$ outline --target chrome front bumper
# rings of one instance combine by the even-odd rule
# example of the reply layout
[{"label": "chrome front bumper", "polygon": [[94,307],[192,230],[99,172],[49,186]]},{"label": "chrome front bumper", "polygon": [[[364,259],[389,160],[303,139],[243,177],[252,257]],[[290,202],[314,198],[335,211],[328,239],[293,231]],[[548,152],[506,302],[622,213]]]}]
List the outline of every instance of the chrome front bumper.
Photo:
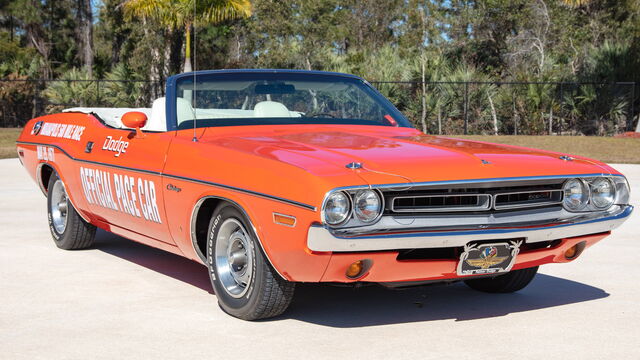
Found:
[{"label": "chrome front bumper", "polygon": [[620,225],[629,217],[633,210],[633,206],[629,205],[619,206],[619,210],[612,213],[607,213],[599,217],[587,219],[580,219],[547,225],[502,227],[496,226],[483,229],[463,230],[445,230],[417,231],[407,228],[404,232],[344,235],[320,225],[310,227],[308,231],[307,244],[309,250],[323,252],[342,252],[375,251],[423,248],[461,247],[472,241],[524,238],[526,243],[531,243],[599,233],[610,231]]}]

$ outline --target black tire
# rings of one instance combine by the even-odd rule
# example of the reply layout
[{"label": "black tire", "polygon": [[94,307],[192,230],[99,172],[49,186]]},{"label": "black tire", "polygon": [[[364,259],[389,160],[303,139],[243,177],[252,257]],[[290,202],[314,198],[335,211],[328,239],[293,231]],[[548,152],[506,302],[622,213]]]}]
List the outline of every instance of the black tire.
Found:
[{"label": "black tire", "polygon": [[[69,200],[66,201],[66,224],[61,232],[54,224],[52,195],[57,182],[61,187],[62,183],[55,171],[51,176],[48,183],[47,198],[47,207],[49,228],[53,239],[57,247],[62,249],[69,250],[86,249],[93,245],[96,231],[96,227],[81,218]],[[66,199],[66,191],[62,185],[62,190]]]},{"label": "black tire", "polygon": [[[227,313],[235,317],[246,320],[258,320],[277,316],[283,313],[288,307],[293,297],[295,284],[284,279],[274,270],[266,258],[248,219],[234,206],[228,203],[223,203],[218,206],[214,212],[209,224],[207,246],[207,263],[211,282],[220,307]],[[248,244],[247,248],[241,247],[247,254],[245,267],[251,267],[252,273],[246,285],[237,287],[241,293],[233,296],[230,290],[226,288],[218,271],[218,260],[215,254],[218,235],[222,228],[225,233],[229,226],[238,226],[234,233],[241,231],[247,235],[243,238]],[[226,280],[233,279],[227,271]],[[222,236],[220,241],[224,241],[224,232]],[[222,266],[226,264],[221,260]],[[222,225],[228,223],[232,225]]]},{"label": "black tire", "polygon": [[526,287],[533,279],[537,273],[538,267],[529,268],[511,271],[505,274],[490,278],[482,278],[467,280],[465,282],[468,286],[475,290],[490,293],[510,293],[518,291]]}]

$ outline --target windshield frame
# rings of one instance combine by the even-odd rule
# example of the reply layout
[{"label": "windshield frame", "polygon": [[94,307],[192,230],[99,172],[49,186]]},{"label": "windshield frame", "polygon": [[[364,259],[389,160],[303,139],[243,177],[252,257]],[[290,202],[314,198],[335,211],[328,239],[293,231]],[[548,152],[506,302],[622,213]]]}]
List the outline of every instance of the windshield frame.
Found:
[{"label": "windshield frame", "polygon": [[[383,107],[396,122],[398,127],[414,128],[409,120],[383,95],[366,81],[361,78],[354,75],[330,72],[318,71],[296,70],[273,70],[261,69],[249,70],[243,69],[241,70],[215,70],[191,72],[172,76],[167,79],[166,94],[166,113],[167,131],[173,131],[178,130],[177,121],[176,105],[177,99],[177,89],[179,81],[196,76],[214,80],[227,81],[231,80],[254,79],[258,76],[260,79],[277,80],[298,80],[302,79],[315,80],[322,79],[330,82],[332,78],[339,77],[338,81],[352,82],[362,86],[362,89]],[[254,124],[220,125],[223,126],[235,126],[290,125],[288,124],[270,124],[269,120],[262,124]],[[337,124],[333,123],[330,125],[355,125],[351,123]],[[372,126],[386,126],[384,125],[369,125]],[[196,120],[196,127],[200,127],[197,122]]]}]

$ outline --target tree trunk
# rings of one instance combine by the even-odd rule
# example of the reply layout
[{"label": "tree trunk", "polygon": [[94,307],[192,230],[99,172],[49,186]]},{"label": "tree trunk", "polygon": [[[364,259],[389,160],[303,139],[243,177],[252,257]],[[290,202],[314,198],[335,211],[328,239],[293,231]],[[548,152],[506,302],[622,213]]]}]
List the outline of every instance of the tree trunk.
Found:
[{"label": "tree trunk", "polygon": [[552,135],[553,133],[553,107],[550,108],[549,121],[549,135]]},{"label": "tree trunk", "polygon": [[496,112],[491,96],[489,92],[487,92],[488,99],[490,106],[493,123],[493,129],[494,135],[498,135],[498,124]]},{"label": "tree trunk", "polygon": [[93,78],[93,40],[93,22],[91,0],[77,0],[77,18],[79,26],[78,27],[78,35],[81,59],[83,66],[87,72],[89,78]]},{"label": "tree trunk", "polygon": [[[150,43],[151,57],[151,61],[149,73],[149,79],[151,83],[151,88],[152,100],[157,98],[161,95],[160,74],[160,52],[155,44],[152,42]],[[143,17],[143,25],[144,37],[148,42],[151,36],[147,23],[146,18]]]},{"label": "tree trunk", "polygon": [[424,55],[421,59],[421,63],[422,93],[422,110],[421,119],[422,129],[423,133],[427,134],[426,113],[426,95],[425,72],[425,64]]},{"label": "tree trunk", "polygon": [[42,77],[48,80],[51,76],[52,71],[50,66],[49,57],[50,50],[49,43],[47,42],[40,24],[30,23],[25,26],[26,33],[30,43],[43,58],[44,66],[42,69]]},{"label": "tree trunk", "polygon": [[191,59],[190,60],[191,54],[191,24],[189,23],[185,25],[185,60],[183,70],[183,72],[191,72],[192,70]]},{"label": "tree trunk", "polygon": [[439,105],[437,107],[437,113],[438,131],[438,135],[442,135],[442,118],[441,109]]},{"label": "tree trunk", "polygon": [[513,104],[512,112],[513,116],[514,130],[514,135],[518,135],[518,115],[516,111],[515,98],[512,98]]},{"label": "tree trunk", "polygon": [[171,57],[171,52],[172,46],[171,48],[172,31],[166,31],[164,38],[169,40],[169,44],[165,44],[162,50],[163,54],[162,73],[162,79],[166,79],[170,73]]}]

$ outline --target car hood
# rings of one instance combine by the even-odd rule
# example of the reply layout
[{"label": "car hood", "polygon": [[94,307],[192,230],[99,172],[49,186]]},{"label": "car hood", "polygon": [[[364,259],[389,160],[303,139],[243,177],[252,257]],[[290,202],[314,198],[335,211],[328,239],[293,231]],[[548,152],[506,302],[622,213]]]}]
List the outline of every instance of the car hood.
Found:
[{"label": "car hood", "polygon": [[[352,171],[369,184],[379,184],[516,177],[610,173],[613,169],[602,163],[583,158],[560,159],[563,154],[511,146],[426,135],[414,129],[366,126],[322,126],[315,127],[305,126],[270,127],[267,131],[235,132],[224,135],[208,131],[204,134],[203,140],[225,147],[290,164],[317,175],[332,175]],[[362,168],[357,170],[348,169],[346,165],[354,162],[362,164]]]}]

